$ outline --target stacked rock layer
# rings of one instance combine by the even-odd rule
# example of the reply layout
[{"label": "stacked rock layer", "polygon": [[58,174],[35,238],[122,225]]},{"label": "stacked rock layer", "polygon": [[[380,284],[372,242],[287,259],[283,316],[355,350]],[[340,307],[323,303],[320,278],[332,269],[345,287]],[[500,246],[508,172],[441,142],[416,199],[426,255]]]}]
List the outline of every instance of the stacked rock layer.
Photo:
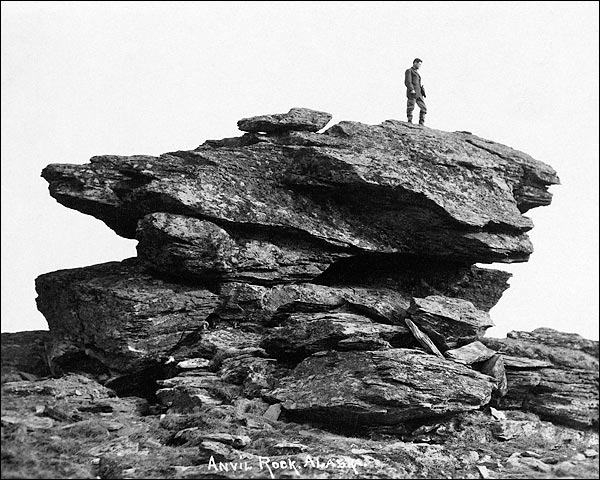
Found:
[{"label": "stacked rock layer", "polygon": [[[102,220],[120,236],[138,239],[137,258],[41,275],[37,280],[38,305],[51,327],[47,355],[53,370],[86,370],[122,394],[147,394],[175,411],[191,411],[204,404],[220,404],[239,397],[260,398],[283,410],[291,418],[351,425],[388,426],[411,420],[477,409],[491,402],[499,408],[527,409],[557,421],[584,426],[597,425],[598,387],[598,342],[583,349],[581,337],[569,336],[569,361],[552,354],[565,336],[548,330],[516,333],[507,340],[483,339],[486,329],[493,325],[488,313],[508,286],[508,273],[474,266],[478,263],[527,261],[533,249],[526,233],[533,226],[525,211],[551,202],[548,186],[559,182],[553,169],[523,153],[466,132],[447,133],[392,120],[375,126],[343,121],[321,133],[332,115],[297,107],[286,113],[239,120],[243,136],[206,142],[194,150],[170,152],[159,156],[96,156],[87,165],[51,164],[42,171],[53,197],[62,204]],[[579,380],[577,391],[564,390],[565,378]]]}]

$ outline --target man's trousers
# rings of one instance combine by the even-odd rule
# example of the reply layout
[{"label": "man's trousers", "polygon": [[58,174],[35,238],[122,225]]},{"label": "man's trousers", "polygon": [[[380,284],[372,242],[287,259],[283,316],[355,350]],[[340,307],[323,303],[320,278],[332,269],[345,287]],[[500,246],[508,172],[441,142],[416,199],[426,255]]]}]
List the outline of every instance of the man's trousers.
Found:
[{"label": "man's trousers", "polygon": [[427,108],[424,101],[421,97],[417,98],[408,97],[407,102],[407,118],[410,123],[412,121],[413,113],[416,103],[420,110],[419,123],[424,123],[425,116],[427,112]]}]

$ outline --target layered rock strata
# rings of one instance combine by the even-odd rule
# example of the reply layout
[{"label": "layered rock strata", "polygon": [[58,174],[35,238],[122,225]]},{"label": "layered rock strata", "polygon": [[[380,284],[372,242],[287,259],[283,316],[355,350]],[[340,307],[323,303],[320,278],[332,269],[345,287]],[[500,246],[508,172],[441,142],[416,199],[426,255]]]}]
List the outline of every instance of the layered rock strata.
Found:
[{"label": "layered rock strata", "polygon": [[[43,275],[37,279],[38,305],[51,327],[47,357],[55,369],[88,371],[121,393],[130,393],[142,383],[150,386],[146,396],[177,412],[194,412],[206,405],[227,405],[239,398],[260,398],[294,419],[382,426],[477,409],[493,401],[502,408],[524,408],[543,414],[522,400],[525,391],[512,373],[516,365],[546,361],[480,341],[492,323],[488,313],[507,287],[508,273],[476,267],[476,263],[527,261],[532,249],[527,233],[533,225],[523,212],[551,202],[548,186],[559,182],[553,169],[523,153],[464,132],[447,133],[390,120],[374,126],[344,121],[320,133],[332,116],[308,109],[292,109],[289,113],[240,119],[241,137],[208,141],[194,150],[170,152],[159,156],[98,156],[85,165],[51,164],[42,171],[53,197],[62,204],[102,220],[120,236],[138,239],[137,258]],[[432,345],[440,356],[425,353],[406,320]]]}]

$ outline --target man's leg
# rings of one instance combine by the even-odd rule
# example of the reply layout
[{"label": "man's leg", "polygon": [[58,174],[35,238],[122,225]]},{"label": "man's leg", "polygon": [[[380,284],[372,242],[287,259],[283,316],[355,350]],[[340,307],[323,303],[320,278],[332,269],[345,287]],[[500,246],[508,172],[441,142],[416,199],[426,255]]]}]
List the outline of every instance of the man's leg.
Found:
[{"label": "man's leg", "polygon": [[415,106],[415,98],[408,97],[407,100],[407,121],[412,124],[413,113]]},{"label": "man's leg", "polygon": [[425,116],[427,112],[427,108],[425,103],[423,99],[422,98],[418,98],[417,97],[416,102],[419,107],[420,111],[419,120],[419,125],[424,125],[425,121]]}]

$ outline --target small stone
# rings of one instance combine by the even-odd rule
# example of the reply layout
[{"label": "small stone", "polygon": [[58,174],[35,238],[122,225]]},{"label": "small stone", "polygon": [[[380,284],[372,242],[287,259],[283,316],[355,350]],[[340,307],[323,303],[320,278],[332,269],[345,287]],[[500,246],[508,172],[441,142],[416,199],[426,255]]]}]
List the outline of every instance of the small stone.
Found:
[{"label": "small stone", "polygon": [[511,454],[506,461],[506,465],[509,467],[515,468],[519,466],[520,466],[520,454],[516,452],[512,454]]},{"label": "small stone", "polygon": [[479,461],[479,454],[475,451],[470,451],[463,457],[462,462],[466,464],[474,463]]},{"label": "small stone", "polygon": [[162,445],[158,440],[151,438],[145,440],[144,444],[149,447],[157,448],[161,448],[162,446]]},{"label": "small stone", "polygon": [[496,409],[492,407],[490,407],[491,416],[497,420],[506,420],[506,416],[503,412]]},{"label": "small stone", "polygon": [[82,392],[79,390],[77,389],[74,391],[75,395],[80,396],[82,395]]},{"label": "small stone", "polygon": [[281,442],[275,445],[274,444],[274,448],[281,449],[297,451],[301,452],[305,451],[309,448],[306,445],[298,443],[286,442]]},{"label": "small stone", "polygon": [[354,455],[367,455],[379,453],[377,451],[373,450],[356,448],[352,448],[350,452]]},{"label": "small stone", "polygon": [[444,353],[446,357],[458,363],[469,365],[487,360],[496,354],[495,350],[488,349],[482,342],[476,341],[455,349],[448,350]]},{"label": "small stone", "polygon": [[124,425],[118,422],[103,422],[104,425],[108,431],[115,431],[120,429],[124,427]]},{"label": "small stone", "polygon": [[483,479],[487,479],[491,478],[490,473],[490,472],[487,467],[480,465],[476,466],[476,467],[478,470],[481,478]]},{"label": "small stone", "polygon": [[179,474],[184,473],[188,470],[196,468],[197,467],[191,466],[172,466],[171,469],[172,467],[175,471],[175,472]]},{"label": "small stone", "polygon": [[551,466],[536,458],[528,457],[524,457],[520,459],[520,463],[528,466],[532,468],[541,472],[547,473],[553,470]]},{"label": "small stone", "polygon": [[270,405],[263,415],[265,419],[273,421],[277,421],[281,413],[281,405],[282,404],[278,403],[276,404]]},{"label": "small stone", "polygon": [[588,449],[583,452],[583,454],[587,457],[588,457],[592,458],[598,456],[598,452],[596,450],[590,449]]},{"label": "small stone", "polygon": [[575,466],[573,462],[568,461],[564,461],[555,465],[552,469],[553,473],[560,477],[567,476],[573,476],[573,470]]},{"label": "small stone", "polygon": [[206,368],[210,364],[210,360],[203,358],[192,358],[179,362],[177,365],[178,368],[183,369],[189,369]]},{"label": "small stone", "polygon": [[32,417],[20,418],[9,416],[1,416],[1,423],[4,424],[21,425],[31,430],[44,429],[48,429],[54,427],[54,422],[51,418],[43,417],[42,418],[33,416]]},{"label": "small stone", "polygon": [[481,368],[481,373],[485,374],[492,377],[496,380],[496,386],[494,390],[502,397],[506,395],[508,391],[507,379],[505,371],[505,367],[502,355],[496,354],[486,361],[484,363]]},{"label": "small stone", "polygon": [[432,425],[422,425],[412,432],[412,435],[419,435],[432,432],[433,431],[437,429],[440,425],[439,424],[436,424]]},{"label": "small stone", "polygon": [[251,440],[249,436],[245,435],[233,435],[226,433],[211,433],[209,434],[204,434],[202,435],[204,439],[218,442],[238,448],[243,448],[250,444]]},{"label": "small stone", "polygon": [[586,459],[587,458],[585,454],[581,453],[578,453],[572,457],[573,460],[578,461],[582,461]]}]

